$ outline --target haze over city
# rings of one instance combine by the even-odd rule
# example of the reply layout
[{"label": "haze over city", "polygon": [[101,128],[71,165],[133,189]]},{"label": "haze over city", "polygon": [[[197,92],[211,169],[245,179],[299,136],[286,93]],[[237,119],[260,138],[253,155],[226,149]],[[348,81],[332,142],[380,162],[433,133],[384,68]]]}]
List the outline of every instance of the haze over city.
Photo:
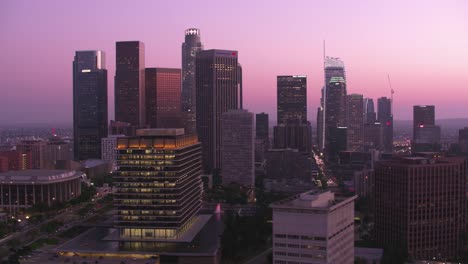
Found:
[{"label": "haze over city", "polygon": [[146,44],[146,67],[181,67],[181,46],[186,28],[199,27],[205,49],[217,48],[237,50],[243,70],[244,108],[254,112],[267,112],[276,120],[276,75],[307,74],[308,120],[315,120],[323,81],[323,40],[326,40],[326,55],[339,58],[345,61],[348,93],[361,93],[368,97],[391,96],[387,77],[389,73],[394,91],[394,119],[412,119],[412,104],[431,104],[437,107],[437,119],[468,117],[468,73],[468,37],[466,33],[468,1],[388,1],[384,3],[368,1],[238,1],[234,3],[222,1],[140,1],[136,3],[128,1],[1,1],[0,7],[2,63],[0,63],[0,86],[3,92],[0,98],[1,124],[55,122],[71,123],[72,118],[72,63],[75,50],[103,50],[106,54],[106,67],[108,71],[109,119],[114,119],[115,41],[140,40]]}]

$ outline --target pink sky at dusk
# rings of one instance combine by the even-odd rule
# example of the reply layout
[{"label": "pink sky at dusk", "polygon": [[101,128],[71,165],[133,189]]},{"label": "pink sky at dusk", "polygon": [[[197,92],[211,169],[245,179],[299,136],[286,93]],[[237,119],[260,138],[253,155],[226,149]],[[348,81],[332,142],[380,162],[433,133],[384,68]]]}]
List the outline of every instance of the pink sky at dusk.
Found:
[{"label": "pink sky at dusk", "polygon": [[303,74],[308,75],[308,120],[315,120],[323,79],[322,40],[327,41],[327,55],[343,58],[347,70],[348,93],[360,93],[372,98],[390,95],[386,73],[390,74],[395,96],[394,111],[395,119],[412,119],[412,104],[435,104],[437,118],[468,117],[468,1],[404,1],[254,1],[250,0],[230,1],[50,1],[34,1],[2,0],[0,4],[1,59],[0,64],[0,123],[72,122],[72,62],[75,50],[105,50],[108,73],[109,119],[113,117],[115,58],[115,41],[140,40],[146,44],[146,67],[181,67],[181,45],[184,40],[184,29],[191,27],[199,28],[205,49],[233,49],[239,51],[239,60],[243,67],[244,93],[245,108],[256,113],[264,111],[271,114],[271,119],[276,119],[276,75]]}]

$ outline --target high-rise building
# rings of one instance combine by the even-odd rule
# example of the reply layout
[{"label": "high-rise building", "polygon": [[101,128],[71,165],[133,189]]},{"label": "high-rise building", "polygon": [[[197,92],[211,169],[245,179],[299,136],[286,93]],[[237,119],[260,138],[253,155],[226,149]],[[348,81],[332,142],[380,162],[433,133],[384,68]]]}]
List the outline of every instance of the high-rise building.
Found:
[{"label": "high-rise building", "polygon": [[107,124],[108,120],[107,87],[107,71],[105,68],[105,55],[103,51],[77,51],[73,63],[73,112],[74,134],[74,160],[100,159],[100,148],[101,138],[107,136],[108,132]]},{"label": "high-rise building", "polygon": [[322,124],[317,126],[320,129],[318,138],[320,139],[319,146],[321,150],[325,149],[325,153],[329,143],[327,137],[329,137],[329,128],[335,128],[339,126],[345,126],[346,81],[344,62],[338,58],[330,57],[326,57],[324,64],[324,69],[325,81],[320,102],[321,102],[318,120],[322,121]]},{"label": "high-rise building", "polygon": [[269,140],[269,115],[265,113],[261,112],[263,113],[256,114],[256,128],[255,126],[256,132],[256,138],[259,139]]},{"label": "high-rise building", "polygon": [[115,225],[119,230],[121,240],[159,240],[180,238],[197,218],[201,203],[202,184],[201,179],[201,148],[196,135],[186,135],[183,129],[139,129],[135,137],[117,138],[117,161],[119,169],[115,173],[117,191],[114,198],[117,214]]},{"label": "high-rise building", "polygon": [[101,147],[101,154],[102,160],[108,162],[113,165],[115,167],[117,159],[117,139],[120,137],[125,137],[125,135],[109,135],[108,137],[104,138],[102,138]]},{"label": "high-rise building", "polygon": [[146,122],[145,117],[145,60],[145,47],[143,43],[138,41],[124,41],[122,42],[116,42],[116,62],[115,85],[115,117],[116,121],[125,122],[137,127],[144,127]]},{"label": "high-rise building", "polygon": [[458,142],[460,147],[460,151],[463,153],[468,153],[468,127],[466,127],[464,128],[459,130],[459,135]]},{"label": "high-rise building", "polygon": [[43,151],[42,160],[43,168],[49,168],[58,161],[69,161],[73,159],[73,154],[72,152],[73,148],[72,144],[61,139],[57,137],[52,139],[45,144]]},{"label": "high-rise building", "polygon": [[16,149],[19,153],[24,154],[28,154],[28,152],[31,156],[31,168],[34,169],[39,169],[43,168],[43,158],[44,150],[46,143],[46,142],[39,140],[24,140],[16,144]]},{"label": "high-rise building", "polygon": [[346,113],[347,115],[346,121],[347,119],[347,150],[352,151],[357,151],[362,150],[363,146],[363,96],[359,94],[352,94],[347,96],[347,109]]},{"label": "high-rise building", "polygon": [[[325,153],[326,157],[332,159],[332,157],[337,155],[336,149],[332,145],[336,138],[337,137],[336,133],[340,128],[346,127],[346,117],[345,113],[346,107],[346,80],[342,77],[332,77],[327,85],[326,89],[327,91],[326,96],[324,116],[325,116]],[[345,149],[347,144],[345,143]]]},{"label": "high-rise building", "polygon": [[112,120],[110,121],[109,130],[109,134],[112,135],[119,135],[134,136],[136,132],[136,126],[134,126],[129,123]]},{"label": "high-rise building", "polygon": [[278,180],[285,180],[289,181],[293,179],[304,182],[309,183],[311,182],[311,170],[312,168],[309,156],[301,152],[296,149],[269,149],[266,154],[266,174],[269,179]]},{"label": "high-rise building", "polygon": [[393,152],[393,117],[391,108],[392,104],[391,99],[386,97],[382,97],[378,99],[378,122],[380,122],[382,126],[382,130],[383,150],[386,152]]},{"label": "high-rise building", "polygon": [[8,151],[0,151],[0,172],[12,171],[19,170],[24,170],[31,169],[32,167],[31,156],[31,152],[23,153],[22,153],[18,151],[10,150]]},{"label": "high-rise building", "polygon": [[303,123],[297,123],[293,122],[286,124],[280,124],[274,127],[273,148],[278,149],[284,149],[289,148],[296,149],[302,152],[307,153],[311,153],[312,149],[312,132],[311,126],[309,122]]},{"label": "high-rise building", "polygon": [[159,68],[145,68],[145,81],[146,111],[147,125],[152,128],[183,128],[183,122],[181,114],[181,69]]},{"label": "high-rise building", "polygon": [[383,150],[383,128],[381,123],[379,122],[375,122],[373,123],[368,123],[363,125],[363,139],[364,151],[371,150],[369,149]]},{"label": "high-rise building", "polygon": [[364,110],[363,108],[364,116],[364,124],[373,124],[375,121],[376,123],[377,118],[375,110],[374,103],[373,99],[369,98],[365,98],[364,101]]},{"label": "high-rise building", "polygon": [[339,199],[330,191],[323,192],[315,191],[310,191],[275,203],[271,205],[273,212],[273,263],[333,263],[350,264],[354,263],[354,202],[357,196]]},{"label": "high-rise building", "polygon": [[307,123],[307,80],[306,76],[298,75],[294,75],[292,76],[277,76],[277,120],[278,124],[285,124],[290,122]]},{"label": "high-rise building", "polygon": [[241,68],[238,62],[238,52],[229,50],[207,50],[197,52],[196,61],[196,122],[199,139],[202,143],[203,152],[203,167],[205,172],[210,173],[215,169],[221,169],[221,144],[222,140],[221,125],[221,115],[229,110],[242,108],[242,77]]},{"label": "high-rise building", "polygon": [[394,160],[382,161],[377,164],[375,172],[375,234],[377,242],[384,247],[389,247],[401,252],[408,252],[410,258],[417,260],[436,260],[445,261],[449,259],[455,259],[461,251],[462,243],[461,235],[465,227],[466,207],[466,198],[465,194],[467,177],[467,161],[463,158],[443,158],[407,157]]},{"label": "high-rise building", "polygon": [[412,152],[436,151],[440,151],[440,138],[441,130],[439,126],[435,125],[435,106],[419,106],[417,105],[413,107],[413,131]]},{"label": "high-rise building", "polygon": [[222,168],[221,173],[223,185],[228,185],[231,183],[236,183],[249,188],[254,188],[255,171],[254,160],[254,117],[252,113],[242,109],[237,109],[235,110],[230,110],[222,114],[222,145],[221,143]]},{"label": "high-rise building", "polygon": [[196,56],[197,52],[203,50],[203,45],[200,39],[200,30],[195,28],[190,28],[185,31],[185,41],[182,45],[182,109],[185,113],[185,119],[187,132],[193,133],[196,132],[196,88],[195,73],[196,65],[195,67]]}]

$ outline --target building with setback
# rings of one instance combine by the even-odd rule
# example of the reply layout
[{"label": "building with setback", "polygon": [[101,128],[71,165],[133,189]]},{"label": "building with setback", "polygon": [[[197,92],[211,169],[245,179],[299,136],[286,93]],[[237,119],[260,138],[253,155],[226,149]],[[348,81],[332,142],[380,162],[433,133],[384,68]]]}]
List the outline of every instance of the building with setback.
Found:
[{"label": "building with setback", "polygon": [[310,191],[272,204],[273,214],[273,263],[279,264],[286,263],[331,263],[350,264],[354,263],[354,201],[357,196],[339,199],[330,191],[323,192],[315,191]]},{"label": "building with setback", "polygon": [[242,73],[241,68],[238,62],[238,52],[230,50],[207,50],[197,52],[196,61],[196,119],[197,131],[199,139],[202,144],[203,162],[203,168],[206,173],[210,173],[215,169],[221,169],[221,146],[222,138],[221,115],[230,110],[242,108]]},{"label": "building with setback", "polygon": [[221,146],[222,166],[221,174],[222,178],[222,184],[227,185],[234,183],[250,188],[254,188],[255,178],[254,153],[254,120],[253,113],[243,109],[238,109],[234,110],[230,110],[222,114],[222,142]]},{"label": "building with setback", "polygon": [[181,128],[184,126],[181,114],[181,69],[161,68],[145,68],[145,80],[146,112],[147,125],[152,128]]},{"label": "building with setback", "polygon": [[115,117],[116,121],[128,123],[136,127],[144,127],[146,122],[145,115],[145,56],[145,48],[144,43],[137,41],[123,41],[121,42],[116,42],[116,61],[115,86]]},{"label": "building with setback", "polygon": [[182,110],[185,114],[185,128],[187,133],[196,133],[196,89],[195,72],[196,66],[195,64],[197,52],[203,50],[203,45],[200,39],[200,30],[195,28],[190,28],[185,31],[185,41],[182,45]]},{"label": "building with setback", "polygon": [[196,221],[201,204],[202,185],[201,180],[201,147],[196,135],[186,135],[183,129],[139,129],[135,137],[117,138],[117,164],[119,168],[114,174],[115,184],[117,188],[114,201],[117,212],[115,224],[119,231],[119,239],[125,241],[137,241],[179,239],[191,226]]},{"label": "building with setback", "polygon": [[74,135],[74,160],[83,160],[91,158],[100,158],[100,149],[101,138],[107,136],[108,129],[107,124],[108,117],[107,102],[107,71],[105,68],[105,55],[103,51],[77,51],[73,63],[73,113]]},{"label": "building with setback", "polygon": [[377,242],[380,246],[393,248],[402,252],[408,252],[410,258],[417,260],[433,260],[444,261],[458,257],[462,246],[461,235],[465,228],[466,202],[467,161],[463,158],[438,158],[416,157],[403,158],[379,162],[375,170],[374,180],[375,212],[375,234]]}]

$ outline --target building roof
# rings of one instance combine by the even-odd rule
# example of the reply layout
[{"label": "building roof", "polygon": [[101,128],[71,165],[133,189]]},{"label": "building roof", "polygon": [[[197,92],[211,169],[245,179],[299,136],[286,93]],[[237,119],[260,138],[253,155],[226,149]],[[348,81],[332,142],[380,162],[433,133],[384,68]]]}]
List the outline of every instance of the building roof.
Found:
[{"label": "building roof", "polygon": [[84,173],[75,171],[65,170],[22,170],[18,171],[11,171],[3,173],[0,173],[0,183],[8,183],[13,184],[24,183],[22,184],[31,183],[41,184],[48,183],[61,182],[78,178],[84,175]]},{"label": "building roof", "polygon": [[107,164],[107,162],[99,159],[89,159],[81,162],[84,167],[87,168],[91,168],[99,166],[105,164]]},{"label": "building roof", "polygon": [[274,203],[270,206],[273,208],[291,208],[302,209],[325,210],[332,210],[356,199],[357,196],[348,197],[344,198],[336,198],[333,192],[329,191],[313,190],[308,191]]}]

